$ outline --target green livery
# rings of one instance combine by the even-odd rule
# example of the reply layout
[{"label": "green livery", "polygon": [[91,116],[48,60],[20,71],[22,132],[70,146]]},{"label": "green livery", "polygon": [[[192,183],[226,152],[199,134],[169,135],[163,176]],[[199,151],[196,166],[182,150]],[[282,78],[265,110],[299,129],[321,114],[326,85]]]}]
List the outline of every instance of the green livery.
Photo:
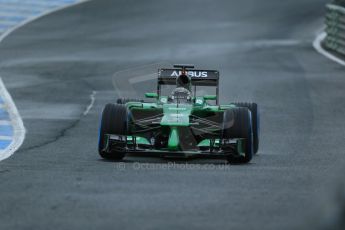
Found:
[{"label": "green livery", "polygon": [[[103,158],[120,160],[127,154],[134,154],[138,156],[155,155],[164,157],[194,157],[225,158],[230,163],[248,163],[252,158],[253,154],[257,153],[259,144],[259,111],[256,103],[237,103],[219,104],[219,72],[214,70],[195,70],[193,65],[174,65],[173,69],[160,69],[158,73],[157,92],[144,94],[151,102],[135,99],[119,99],[116,104],[107,104],[103,110],[99,131],[99,143],[98,147],[99,153]],[[211,87],[215,90],[215,95],[198,95],[197,88],[206,86]],[[175,85],[174,91],[165,96],[161,88],[166,85]]]}]

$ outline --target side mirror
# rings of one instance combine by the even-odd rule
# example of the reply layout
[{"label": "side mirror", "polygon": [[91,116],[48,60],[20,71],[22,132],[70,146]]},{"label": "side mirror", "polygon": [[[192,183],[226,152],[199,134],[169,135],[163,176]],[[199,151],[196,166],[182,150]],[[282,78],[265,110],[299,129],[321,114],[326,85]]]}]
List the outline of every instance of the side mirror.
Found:
[{"label": "side mirror", "polygon": [[204,100],[216,100],[217,98],[217,96],[215,95],[205,95],[203,96]]},{"label": "side mirror", "polygon": [[145,97],[148,98],[158,98],[158,94],[156,93],[145,93]]}]

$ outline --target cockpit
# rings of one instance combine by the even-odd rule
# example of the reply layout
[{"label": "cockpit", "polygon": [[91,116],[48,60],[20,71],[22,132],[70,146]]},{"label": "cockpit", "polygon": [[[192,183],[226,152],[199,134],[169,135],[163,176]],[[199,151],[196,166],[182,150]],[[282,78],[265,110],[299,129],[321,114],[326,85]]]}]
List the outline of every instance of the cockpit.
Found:
[{"label": "cockpit", "polygon": [[191,103],[192,101],[192,95],[190,90],[191,88],[191,81],[189,77],[185,74],[181,74],[176,80],[176,85],[177,87],[173,90],[171,94],[168,98],[168,102],[173,103]]},{"label": "cockpit", "polygon": [[191,92],[187,89],[183,87],[176,87],[168,98],[168,102],[173,103],[192,103],[192,97]]}]

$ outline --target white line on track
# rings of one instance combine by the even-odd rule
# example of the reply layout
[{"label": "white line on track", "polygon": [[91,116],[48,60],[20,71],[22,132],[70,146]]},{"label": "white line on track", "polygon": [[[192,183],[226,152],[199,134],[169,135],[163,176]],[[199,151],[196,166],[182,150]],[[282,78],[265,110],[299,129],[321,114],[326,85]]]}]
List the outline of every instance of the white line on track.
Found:
[{"label": "white line on track", "polygon": [[27,19],[18,24],[14,27],[8,30],[0,36],[0,43],[9,35],[16,30],[26,25],[27,24],[36,20],[50,14],[67,8],[84,3],[85,2],[92,1],[90,0],[82,0],[71,4],[58,7],[57,8],[48,10],[43,13],[33,17]]},{"label": "white line on track", "polygon": [[[26,131],[23,122],[15,105],[10,95],[5,87],[1,78],[0,79],[0,95],[5,102],[5,103],[8,108],[8,112],[10,116],[11,122],[13,126],[14,135],[13,136],[13,140],[9,146],[5,149],[0,151],[0,161],[1,161],[11,156],[22,144],[25,138]],[[68,4],[63,6],[57,7],[54,9],[49,9],[41,14],[31,17],[19,23],[14,27],[4,32],[0,37],[0,43],[8,36],[15,31],[29,23],[52,13],[69,8],[73,6],[81,4],[92,0],[82,0],[74,3]],[[93,102],[90,108],[92,108]]]},{"label": "white line on track", "polygon": [[95,95],[98,93],[95,91],[94,90],[90,96],[90,100],[91,100],[89,105],[87,107],[83,114],[85,116],[89,113],[93,106],[95,101]]},{"label": "white line on track", "polygon": [[22,144],[24,140],[26,131],[23,122],[13,101],[12,98],[5,87],[1,78],[0,79],[0,95],[1,97],[4,101],[8,109],[7,110],[8,113],[13,127],[13,137],[10,138],[12,139],[13,138],[13,140],[9,146],[5,149],[0,152],[0,161],[5,159],[12,155]]},{"label": "white line on track", "polygon": [[327,35],[326,32],[321,32],[321,33],[317,35],[316,39],[314,40],[313,45],[314,47],[317,51],[318,52],[326,57],[331,60],[336,62],[341,65],[345,66],[345,61],[337,57],[329,52],[323,48],[321,44],[324,39],[325,39]]},{"label": "white line on track", "polygon": [[332,4],[327,4],[327,7],[333,10],[335,10],[339,11],[343,13],[345,13],[345,11],[344,7],[342,7]]}]

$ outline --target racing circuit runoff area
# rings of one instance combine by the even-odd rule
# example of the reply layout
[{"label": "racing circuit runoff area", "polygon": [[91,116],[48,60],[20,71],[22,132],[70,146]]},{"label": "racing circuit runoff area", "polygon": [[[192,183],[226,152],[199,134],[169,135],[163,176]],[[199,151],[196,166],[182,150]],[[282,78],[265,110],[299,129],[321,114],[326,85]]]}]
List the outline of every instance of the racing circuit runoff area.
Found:
[{"label": "racing circuit runoff area", "polygon": [[[343,177],[344,149],[344,67],[317,53],[311,45],[322,24],[326,0],[304,0],[276,1],[270,0],[218,1],[146,1],[94,0],[53,13],[28,24],[12,33],[0,43],[0,75],[20,114],[26,130],[24,144],[9,158],[0,162],[0,229],[136,229],[337,229],[343,229],[341,216],[344,203]],[[102,160],[97,152],[99,114],[106,103],[115,102],[118,96],[113,84],[114,73],[153,63],[192,63],[202,69],[215,69],[220,71],[220,103],[243,101],[257,102],[261,109],[261,139],[259,152],[248,165],[229,165],[223,160],[198,159],[185,161],[147,157],[127,157],[119,162]],[[154,90],[154,80],[149,80],[136,89],[136,94],[143,97],[144,93]]]}]

